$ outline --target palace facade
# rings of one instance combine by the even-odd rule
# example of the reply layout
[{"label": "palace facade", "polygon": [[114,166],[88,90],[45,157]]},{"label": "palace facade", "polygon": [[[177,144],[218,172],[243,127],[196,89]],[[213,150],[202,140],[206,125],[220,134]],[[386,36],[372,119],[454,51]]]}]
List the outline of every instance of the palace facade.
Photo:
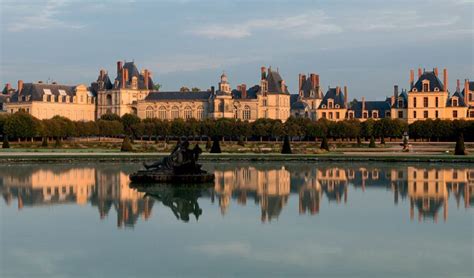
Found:
[{"label": "palace facade", "polygon": [[14,113],[21,110],[29,113],[39,119],[53,118],[56,114],[77,121],[91,121],[110,113],[122,116],[127,113],[134,114],[143,119],[154,118],[165,120],[182,119],[231,118],[250,122],[263,118],[286,121],[290,116],[308,118],[312,120],[325,119],[336,121],[351,119],[365,120],[386,118],[399,119],[412,123],[419,120],[432,119],[474,119],[474,83],[466,79],[462,85],[458,79],[456,89],[452,94],[448,89],[448,71],[444,68],[442,78],[436,67],[431,72],[419,68],[416,81],[414,69],[410,71],[409,89],[399,91],[399,86],[395,84],[392,96],[380,101],[365,100],[365,97],[348,101],[348,86],[329,86],[327,91],[323,92],[318,73],[300,74],[298,78],[298,93],[291,95],[280,73],[269,68],[261,67],[259,84],[248,88],[246,84],[239,84],[233,89],[226,74],[222,74],[216,90],[214,86],[206,90],[160,91],[153,81],[151,72],[147,69],[139,71],[135,63],[118,61],[115,78],[111,77],[106,70],[100,69],[98,79],[88,87],[84,85],[68,86],[54,83],[47,84],[40,81],[35,83],[24,83],[20,80],[15,90],[8,83],[0,96],[0,112],[5,113]]}]

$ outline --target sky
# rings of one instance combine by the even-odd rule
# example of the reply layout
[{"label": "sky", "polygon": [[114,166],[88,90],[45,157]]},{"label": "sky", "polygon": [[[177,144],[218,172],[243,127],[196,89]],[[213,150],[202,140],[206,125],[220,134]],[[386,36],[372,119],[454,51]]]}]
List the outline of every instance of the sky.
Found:
[{"label": "sky", "polygon": [[140,70],[147,68],[151,70],[154,82],[162,84],[162,90],[176,90],[183,86],[206,89],[217,85],[222,71],[227,74],[232,87],[245,83],[248,87],[258,83],[261,65],[278,69],[292,93],[297,93],[298,73],[320,73],[323,88],[348,85],[349,99],[363,97],[380,100],[393,93],[393,85],[398,84],[402,88],[408,88],[410,69],[423,68],[427,70],[448,68],[450,90],[455,91],[456,79],[474,79],[474,0],[393,0],[389,1],[369,0],[307,0],[241,0],[112,0],[0,0],[0,87],[9,81],[15,88],[18,78],[26,82],[51,81],[69,85],[88,84],[96,80],[100,69],[105,68],[114,79],[118,60],[134,61]]}]

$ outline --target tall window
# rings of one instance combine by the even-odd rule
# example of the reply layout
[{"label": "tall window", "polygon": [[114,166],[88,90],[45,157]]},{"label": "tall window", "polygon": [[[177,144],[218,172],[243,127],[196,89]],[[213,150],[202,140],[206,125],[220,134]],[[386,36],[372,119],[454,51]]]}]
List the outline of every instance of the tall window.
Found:
[{"label": "tall window", "polygon": [[107,95],[106,98],[106,104],[108,105],[112,105],[112,96],[111,95]]},{"label": "tall window", "polygon": [[453,110],[453,118],[457,118],[458,116],[457,110]]},{"label": "tall window", "polygon": [[339,119],[340,117],[340,112],[336,112],[336,119]]},{"label": "tall window", "polygon": [[403,111],[398,111],[398,118],[403,118]]},{"label": "tall window", "polygon": [[146,118],[154,118],[155,116],[154,110],[152,106],[148,106],[146,109]]},{"label": "tall window", "polygon": [[452,99],[452,106],[458,107],[456,106],[458,106],[458,100],[456,99]]},{"label": "tall window", "polygon": [[187,106],[186,108],[185,106],[184,113],[184,117],[185,119],[189,119],[193,118],[192,110],[191,107]]},{"label": "tall window", "polygon": [[423,111],[423,115],[425,119],[428,118],[428,111],[424,110],[426,111]]},{"label": "tall window", "polygon": [[429,84],[425,84],[427,83],[423,84],[423,91],[428,92],[429,90]]},{"label": "tall window", "polygon": [[200,105],[197,109],[197,119],[201,119],[205,118],[204,111],[203,107],[201,106]]},{"label": "tall window", "polygon": [[372,118],[378,118],[378,111],[372,111]]},{"label": "tall window", "polygon": [[417,107],[417,100],[415,96],[413,99],[413,107]]},{"label": "tall window", "polygon": [[423,103],[424,107],[428,107],[428,97],[424,97],[423,99]]},{"label": "tall window", "polygon": [[401,100],[398,100],[398,107],[401,108],[403,107],[403,102],[404,104],[403,100],[399,99]]},{"label": "tall window", "polygon": [[368,112],[363,112],[363,117],[364,119],[368,118]]},{"label": "tall window", "polygon": [[173,106],[171,109],[171,119],[175,119],[179,118],[179,108],[177,106]]},{"label": "tall window", "polygon": [[435,106],[438,107],[439,105],[439,100],[437,96],[435,99]]},{"label": "tall window", "polygon": [[322,118],[326,118],[326,112],[323,112],[322,114]]},{"label": "tall window", "polygon": [[437,110],[435,112],[435,118],[439,118],[439,114]]},{"label": "tall window", "polygon": [[415,110],[413,113],[413,117],[416,118],[417,118],[417,114]]},{"label": "tall window", "polygon": [[163,120],[167,118],[167,112],[165,107],[164,106],[160,106],[158,110],[158,118]]},{"label": "tall window", "polygon": [[333,101],[332,100],[328,100],[328,108],[331,108],[329,109],[333,108]]},{"label": "tall window", "polygon": [[250,120],[251,118],[251,110],[249,106],[245,106],[243,110],[243,120]]},{"label": "tall window", "polygon": [[329,119],[333,119],[333,112],[329,112]]}]

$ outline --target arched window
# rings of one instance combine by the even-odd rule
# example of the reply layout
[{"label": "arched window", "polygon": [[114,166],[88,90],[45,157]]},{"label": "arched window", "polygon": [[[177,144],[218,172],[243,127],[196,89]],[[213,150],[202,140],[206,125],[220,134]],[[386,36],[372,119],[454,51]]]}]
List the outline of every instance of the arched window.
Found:
[{"label": "arched window", "polygon": [[197,119],[201,119],[205,118],[204,110],[202,106],[199,106],[197,109]]},{"label": "arched window", "polygon": [[243,120],[250,120],[251,118],[251,111],[250,107],[246,105],[243,110]]},{"label": "arched window", "polygon": [[179,118],[179,108],[177,106],[173,106],[171,109],[171,119],[175,119]]},{"label": "arched window", "polygon": [[187,106],[184,109],[184,117],[185,119],[189,119],[193,118],[193,115],[191,107]]},{"label": "arched window", "polygon": [[164,106],[160,106],[158,110],[158,118],[163,120],[166,119],[167,119],[167,112],[165,107]]},{"label": "arched window", "polygon": [[146,109],[146,118],[153,118],[155,117],[155,113],[153,108],[152,106],[148,106]]},{"label": "arched window", "polygon": [[106,96],[106,105],[112,105],[112,97],[110,94]]}]

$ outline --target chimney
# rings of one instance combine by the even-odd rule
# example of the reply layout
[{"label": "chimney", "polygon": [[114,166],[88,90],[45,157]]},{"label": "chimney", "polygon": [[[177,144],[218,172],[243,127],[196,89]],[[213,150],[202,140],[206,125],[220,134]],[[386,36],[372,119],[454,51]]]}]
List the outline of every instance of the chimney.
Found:
[{"label": "chimney", "polygon": [[398,99],[399,91],[398,85],[394,85],[394,95],[395,99]]},{"label": "chimney", "polygon": [[281,91],[284,92],[285,92],[286,88],[284,79],[283,81],[282,79],[280,86],[281,84]]},{"label": "chimney", "polygon": [[344,103],[347,109],[348,105],[348,93],[347,86],[344,86]]},{"label": "chimney", "polygon": [[211,92],[213,96],[215,93],[215,87],[213,86],[211,86]]},{"label": "chimney", "polygon": [[422,69],[420,68],[418,68],[418,78],[420,78],[422,74]]},{"label": "chimney", "polygon": [[340,88],[338,85],[336,88],[336,95],[339,95],[340,93]]},{"label": "chimney", "polygon": [[267,67],[263,66],[261,68],[261,80],[265,80],[266,78],[266,68]]},{"label": "chimney", "polygon": [[246,84],[242,84],[241,87],[241,93],[242,99],[246,99],[247,97],[247,91]]},{"label": "chimney", "polygon": [[238,91],[242,91],[241,86],[242,85],[237,85],[237,89]]},{"label": "chimney", "polygon": [[299,80],[299,84],[298,91],[301,91],[304,80],[302,79],[303,75],[301,74],[300,73],[298,78]]},{"label": "chimney", "polygon": [[122,68],[121,73],[121,88],[125,88],[126,82],[126,69]]},{"label": "chimney", "polygon": [[464,90],[464,99],[466,106],[469,100],[469,92],[470,94],[469,85],[469,80],[467,79],[465,79]]},{"label": "chimney", "polygon": [[448,73],[446,68],[443,69],[444,87],[444,91],[448,91]]},{"label": "chimney", "polygon": [[23,80],[18,80],[18,94],[20,95],[23,88]]},{"label": "chimney", "polygon": [[319,87],[320,85],[320,77],[317,73],[315,76],[316,84],[316,86]]},{"label": "chimney", "polygon": [[362,111],[365,111],[365,97],[362,97]]},{"label": "chimney", "polygon": [[459,92],[460,92],[460,81],[461,80],[457,79],[456,91]]},{"label": "chimney", "polygon": [[147,89],[148,91],[149,87],[149,72],[146,68],[144,71],[144,83],[145,89]]},{"label": "chimney", "polygon": [[433,70],[436,77],[438,77],[438,69],[436,66]]},{"label": "chimney", "polygon": [[122,71],[122,61],[117,61],[117,75],[121,75],[120,74]]},{"label": "chimney", "polygon": [[414,83],[414,71],[412,68],[410,71],[410,87],[413,87]]},{"label": "chimney", "polygon": [[317,81],[316,74],[312,73],[310,75],[311,85],[312,89],[315,89],[317,85]]}]

